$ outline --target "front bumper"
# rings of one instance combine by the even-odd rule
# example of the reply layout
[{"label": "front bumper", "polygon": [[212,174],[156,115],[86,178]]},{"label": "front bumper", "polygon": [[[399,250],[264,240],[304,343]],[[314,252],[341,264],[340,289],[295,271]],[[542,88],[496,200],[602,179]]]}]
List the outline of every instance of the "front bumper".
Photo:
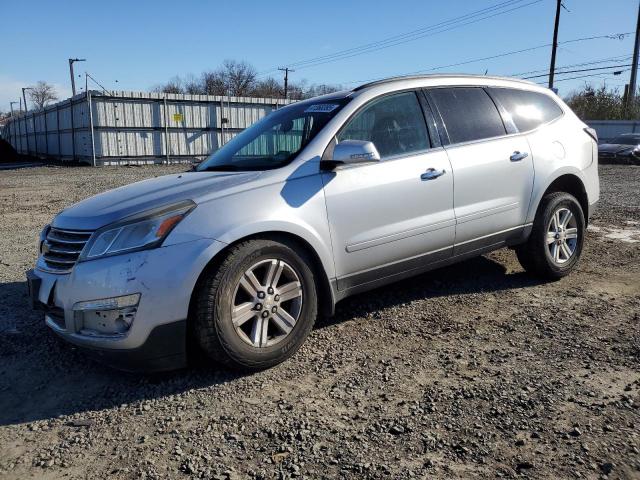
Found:
[{"label": "front bumper", "polygon": [[[147,373],[173,370],[187,367],[186,330],[186,319],[154,327],[143,344],[138,347],[130,349],[123,349],[101,348],[72,342],[91,358],[110,367],[129,372],[143,372]],[[70,339],[55,328],[51,328],[66,341]]]},{"label": "front bumper", "polygon": [[[125,370],[165,370],[182,367],[186,362],[186,321],[192,292],[199,275],[212,257],[224,247],[223,243],[208,239],[201,239],[159,248],[77,263],[69,273],[63,275],[46,272],[37,268],[26,273],[33,307],[44,311],[46,324],[59,336],[90,353],[96,359]],[[118,334],[89,334],[79,325],[77,312],[73,307],[79,302],[123,296],[140,293],[140,298],[134,318],[129,329]]]}]

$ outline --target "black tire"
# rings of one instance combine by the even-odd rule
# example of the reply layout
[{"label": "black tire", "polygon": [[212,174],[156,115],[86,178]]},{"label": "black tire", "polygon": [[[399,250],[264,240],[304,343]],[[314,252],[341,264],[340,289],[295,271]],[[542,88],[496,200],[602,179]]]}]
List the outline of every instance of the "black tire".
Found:
[{"label": "black tire", "polygon": [[[218,266],[205,273],[198,287],[194,329],[198,344],[210,360],[239,370],[259,370],[268,368],[282,362],[294,354],[301,346],[313,327],[317,315],[318,293],[312,267],[313,263],[305,251],[286,239],[278,241],[262,239],[247,240],[232,247]],[[302,286],[302,304],[297,322],[288,335],[275,345],[263,347],[255,347],[245,342],[236,331],[231,318],[231,309],[236,287],[246,270],[256,263],[268,259],[277,259],[286,262],[296,273]]]},{"label": "black tire", "polygon": [[[516,247],[516,252],[519,262],[527,272],[544,279],[557,280],[569,274],[575,267],[580,257],[583,247],[585,228],[585,222],[583,210],[576,198],[565,192],[554,192],[544,196],[541,202],[534,220],[532,231],[526,243]],[[559,208],[567,208],[574,216],[576,221],[577,237],[574,252],[568,260],[561,264],[555,262],[550,252],[547,242],[547,231],[553,215]]]}]

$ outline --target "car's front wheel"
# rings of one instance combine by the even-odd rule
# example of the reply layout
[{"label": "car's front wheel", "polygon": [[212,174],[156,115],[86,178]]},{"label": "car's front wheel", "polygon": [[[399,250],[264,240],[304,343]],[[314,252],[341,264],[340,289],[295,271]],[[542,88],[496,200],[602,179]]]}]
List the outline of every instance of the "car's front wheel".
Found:
[{"label": "car's front wheel", "polygon": [[311,267],[312,263],[303,250],[285,240],[279,241],[257,239],[243,242],[231,248],[219,266],[207,272],[199,285],[195,323],[195,332],[199,344],[210,359],[234,367],[245,369],[260,369],[267,368],[282,362],[298,350],[313,327],[317,313],[317,291]]},{"label": "car's front wheel", "polygon": [[516,249],[517,256],[521,264],[526,271],[547,279],[558,279],[570,273],[575,267],[580,257],[583,246],[585,227],[584,215],[580,203],[570,194],[563,192],[556,192],[544,196],[537,213],[529,239],[525,244],[519,245]]}]

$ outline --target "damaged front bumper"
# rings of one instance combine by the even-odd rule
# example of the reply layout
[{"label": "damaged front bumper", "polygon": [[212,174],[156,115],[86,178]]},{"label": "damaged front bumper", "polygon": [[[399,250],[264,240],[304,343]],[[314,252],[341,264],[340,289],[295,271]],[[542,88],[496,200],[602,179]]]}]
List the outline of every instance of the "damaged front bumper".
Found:
[{"label": "damaged front bumper", "polygon": [[77,263],[68,274],[56,274],[37,268],[26,273],[33,307],[44,311],[46,324],[63,339],[85,349],[95,357],[115,367],[127,370],[167,370],[186,365],[186,322],[192,292],[199,275],[211,258],[225,245],[212,239],[200,239],[174,245]]}]

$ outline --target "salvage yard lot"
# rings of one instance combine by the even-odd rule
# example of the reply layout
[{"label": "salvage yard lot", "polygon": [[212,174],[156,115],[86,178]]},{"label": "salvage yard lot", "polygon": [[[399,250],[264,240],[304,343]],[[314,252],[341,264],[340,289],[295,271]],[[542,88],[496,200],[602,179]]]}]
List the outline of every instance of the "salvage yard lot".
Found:
[{"label": "salvage yard lot", "polygon": [[37,232],[61,209],[92,194],[141,179],[186,169],[185,167],[73,168],[46,167],[0,172],[0,477],[5,478],[312,478],[503,477],[562,478],[640,478],[640,166],[601,166],[601,201],[588,232],[584,254],[575,274],[554,283],[542,283],[524,274],[511,250],[503,250],[346,300],[338,305],[336,317],[319,320],[308,341],[292,359],[266,372],[244,375],[202,365],[170,374],[147,376],[121,373],[96,364],[56,339],[45,327],[41,315],[29,310],[23,273],[35,263]]}]

